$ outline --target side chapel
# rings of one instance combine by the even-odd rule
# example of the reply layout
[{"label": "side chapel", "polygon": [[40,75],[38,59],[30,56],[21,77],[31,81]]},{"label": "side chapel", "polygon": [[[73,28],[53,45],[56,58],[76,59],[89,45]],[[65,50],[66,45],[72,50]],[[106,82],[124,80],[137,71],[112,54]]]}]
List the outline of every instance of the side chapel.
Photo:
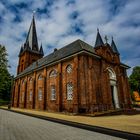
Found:
[{"label": "side chapel", "polygon": [[126,70],[130,67],[120,61],[120,54],[113,39],[111,45],[106,42],[104,44],[98,29],[95,44],[96,45],[92,46],[83,41],[79,39],[65,46],[60,49],[54,49],[54,52],[44,57],[42,45],[39,48],[36,30],[35,20],[34,15],[33,17],[26,40],[24,44],[21,48],[19,54],[19,60],[17,70],[17,75],[14,80],[14,83],[12,95],[12,106],[18,108],[22,108],[53,111],[59,112],[86,113],[92,113],[98,111],[122,109],[124,106],[129,107],[130,103],[130,98],[128,80]]}]

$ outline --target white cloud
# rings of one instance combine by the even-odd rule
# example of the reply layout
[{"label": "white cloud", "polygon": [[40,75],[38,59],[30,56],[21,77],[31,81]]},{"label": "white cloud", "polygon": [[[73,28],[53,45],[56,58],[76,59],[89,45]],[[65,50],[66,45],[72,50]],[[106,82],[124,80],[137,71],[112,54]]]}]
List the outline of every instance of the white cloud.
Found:
[{"label": "white cloud", "polygon": [[[140,39],[139,41],[140,35],[140,8],[139,10],[140,0],[126,1],[123,5],[119,4],[117,6],[118,10],[114,13],[115,8],[115,4],[111,3],[110,4],[111,0],[93,0],[95,1],[89,0],[83,1],[79,0],[75,0],[75,3],[66,5],[67,1],[65,0],[56,0],[53,4],[48,7],[45,0],[41,1],[36,1],[30,0],[25,2],[29,6],[25,8],[21,8],[15,7],[19,10],[16,14],[15,11],[8,9],[5,5],[0,2],[0,15],[3,21],[0,24],[1,35],[0,38],[0,43],[5,45],[7,48],[9,56],[10,64],[12,67],[10,70],[12,74],[16,74],[16,67],[18,60],[18,55],[21,45],[25,42],[25,37],[23,34],[27,33],[31,22],[32,16],[32,11],[37,9],[41,10],[43,9],[47,9],[49,13],[36,13],[36,23],[38,36],[39,40],[39,44],[42,42],[46,55],[47,54],[54,49],[52,48],[47,48],[48,44],[57,48],[60,48],[69,43],[79,38],[83,40],[92,45],[93,45],[96,37],[96,31],[98,26],[103,37],[108,34],[109,40],[113,34],[116,43],[118,48],[121,54],[122,61],[131,66],[140,65]],[[80,26],[81,23],[82,25],[81,27],[83,32],[82,34],[72,33],[70,32],[72,25],[76,24],[76,23]],[[15,4],[21,4],[21,2],[25,3],[24,1],[20,0],[14,0],[10,1],[8,0],[7,5],[14,7]],[[78,14],[76,19],[71,19],[70,16],[76,10]],[[21,18],[21,22],[13,22],[17,15]]]}]

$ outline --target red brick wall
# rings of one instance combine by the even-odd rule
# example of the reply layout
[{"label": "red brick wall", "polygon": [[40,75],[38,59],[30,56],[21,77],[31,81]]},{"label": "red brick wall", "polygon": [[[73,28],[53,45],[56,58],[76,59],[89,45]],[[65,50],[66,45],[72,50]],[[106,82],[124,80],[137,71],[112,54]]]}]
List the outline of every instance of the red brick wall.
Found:
[{"label": "red brick wall", "polygon": [[[32,73],[16,80],[15,81],[15,88],[13,96],[13,106],[18,108],[18,103],[20,108],[27,108],[32,109],[34,108],[38,110],[43,110],[45,109],[51,111],[59,111],[78,112],[79,109],[83,109],[87,112],[94,112],[94,104],[108,104],[112,105],[112,98],[110,85],[109,74],[107,68],[112,68],[116,74],[117,82],[117,86],[120,105],[126,103],[126,104],[130,103],[129,89],[127,77],[126,77],[124,68],[120,67],[119,61],[119,57],[111,53],[110,49],[106,48],[106,50],[100,49],[96,52],[103,55],[103,59],[97,59],[96,57],[86,54],[82,54],[78,56],[78,55],[66,60],[51,66],[46,67]],[[66,86],[68,82],[72,82],[73,86],[73,100],[67,100],[67,90]],[[56,100],[51,100],[51,85],[55,85],[56,95]],[[72,73],[67,73],[66,69],[69,64],[73,65],[72,66]],[[42,100],[39,100],[38,95],[39,88],[43,89],[42,90]],[[56,69],[57,75],[53,77],[50,77],[50,72]],[[32,89],[32,99],[30,102],[30,92]],[[41,80],[38,79],[39,75],[43,75]],[[106,51],[110,51],[109,54],[105,53]],[[29,81],[32,76],[32,82]],[[24,98],[21,96],[24,92]],[[108,109],[112,109],[111,105]],[[19,97],[19,103],[17,102]],[[25,82],[23,85],[23,80]],[[105,51],[104,53],[101,51]],[[111,59],[108,58],[111,57]]]},{"label": "red brick wall", "polygon": [[31,64],[37,60],[43,57],[41,55],[26,51],[19,57],[19,62],[17,70],[17,74],[21,73],[21,72]]}]

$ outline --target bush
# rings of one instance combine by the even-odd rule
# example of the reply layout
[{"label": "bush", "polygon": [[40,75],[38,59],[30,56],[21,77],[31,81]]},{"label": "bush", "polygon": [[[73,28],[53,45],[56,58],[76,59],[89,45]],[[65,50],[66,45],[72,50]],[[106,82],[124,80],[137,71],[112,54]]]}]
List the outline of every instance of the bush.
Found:
[{"label": "bush", "polygon": [[7,105],[9,104],[9,101],[5,101],[0,99],[0,106]]}]

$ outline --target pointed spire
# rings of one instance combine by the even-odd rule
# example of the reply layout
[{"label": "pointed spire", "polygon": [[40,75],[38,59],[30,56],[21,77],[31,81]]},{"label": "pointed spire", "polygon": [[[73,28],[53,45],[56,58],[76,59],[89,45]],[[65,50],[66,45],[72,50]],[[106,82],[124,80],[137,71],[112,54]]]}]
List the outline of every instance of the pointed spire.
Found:
[{"label": "pointed spire", "polygon": [[42,56],[44,55],[42,44],[41,42],[40,50],[39,51]]},{"label": "pointed spire", "polygon": [[20,56],[24,50],[23,45],[22,45],[20,50],[19,55]]},{"label": "pointed spire", "polygon": [[30,46],[29,48],[29,43],[28,41],[25,45],[25,50],[31,50]]},{"label": "pointed spire", "polygon": [[119,51],[118,51],[115,43],[113,38],[112,36],[112,40],[111,47],[114,53],[119,54]]},{"label": "pointed spire", "polygon": [[95,47],[96,47],[104,45],[103,41],[99,32],[99,29],[97,27],[97,34],[96,38]]},{"label": "pointed spire", "polygon": [[26,40],[26,45],[28,43],[30,48],[35,51],[39,51],[38,47],[38,43],[36,29],[35,22],[34,13],[33,16],[32,20],[28,33]]}]

